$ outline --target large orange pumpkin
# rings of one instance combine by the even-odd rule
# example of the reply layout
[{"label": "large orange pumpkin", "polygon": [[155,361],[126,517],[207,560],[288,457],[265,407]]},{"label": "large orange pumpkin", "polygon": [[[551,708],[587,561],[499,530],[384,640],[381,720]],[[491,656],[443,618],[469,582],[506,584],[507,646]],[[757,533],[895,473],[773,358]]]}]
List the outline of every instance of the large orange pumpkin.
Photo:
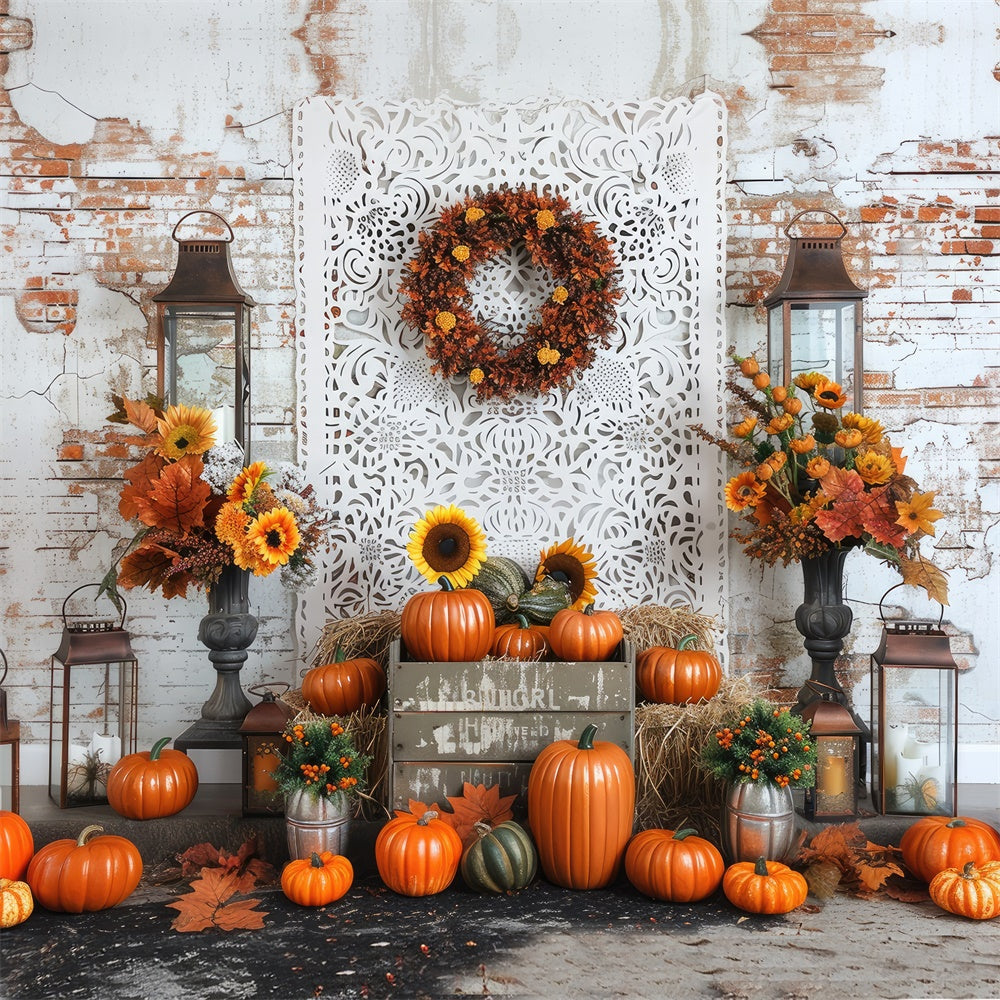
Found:
[{"label": "large orange pumpkin", "polygon": [[623,628],[620,618],[612,611],[595,611],[592,605],[588,605],[581,611],[569,607],[559,611],[553,616],[549,631],[549,643],[554,653],[563,661],[607,661],[623,638]]},{"label": "large orange pumpkin", "polygon": [[431,895],[442,891],[450,885],[458,871],[463,851],[462,840],[452,826],[440,819],[436,810],[427,810],[419,816],[409,813],[399,813],[385,824],[376,838],[375,855],[378,872],[384,883],[395,892],[412,897]]},{"label": "large orange pumpkin", "polygon": [[926,816],[913,823],[904,833],[900,841],[900,847],[905,865],[917,877],[927,883],[939,872],[948,868],[961,869],[970,861],[978,866],[990,861],[1000,861],[1000,836],[994,828],[985,822],[967,817]]},{"label": "large orange pumpkin", "polygon": [[0,810],[0,878],[6,878],[15,881],[22,881],[34,851],[33,837],[27,822],[18,814],[10,811]]},{"label": "large orange pumpkin", "polygon": [[549,653],[547,630],[542,632],[543,626],[532,626],[524,615],[517,615],[515,624],[498,625],[495,629],[491,651],[494,656],[531,661],[544,659]]},{"label": "large orange pumpkin", "polygon": [[40,848],[29,865],[26,879],[37,903],[52,911],[78,913],[107,909],[120,903],[136,889],[142,873],[142,860],[138,849],[132,842],[121,836],[103,835],[103,828],[97,825],[85,827],[76,840],[62,838]]},{"label": "large orange pumpkin", "polygon": [[760,857],[756,862],[738,862],[730,866],[724,874],[722,884],[724,893],[729,901],[744,911],[761,914],[781,914],[789,912],[804,903],[808,894],[808,884],[803,876],[782,863]]},{"label": "large orange pumpkin", "polygon": [[403,642],[411,659],[422,661],[479,661],[489,652],[493,639],[495,620],[493,609],[488,598],[482,592],[466,588],[455,590],[445,576],[439,580],[442,590],[419,593],[410,598],[405,605],[401,616],[400,627]]},{"label": "large orange pumpkin", "polygon": [[675,832],[667,829],[648,829],[635,835],[630,841],[625,854],[625,869],[627,878],[640,892],[659,900],[681,903],[692,902],[706,898],[719,888],[725,869],[725,863],[719,850],[707,840],[696,835],[692,828]]},{"label": "large orange pumpkin", "polygon": [[194,798],[199,784],[197,768],[187,754],[173,749],[164,749],[170,738],[162,738],[149,750],[123,756],[112,768],[107,781],[108,804],[117,812],[130,819],[144,820],[172,815],[186,808]]},{"label": "large orange pumpkin", "polygon": [[628,753],[612,742],[593,741],[598,728],[592,724],[585,728],[578,742],[563,739],[544,747],[532,765],[527,786],[528,819],[543,872],[550,881],[565,888],[586,889],[604,887],[618,874],[633,829],[635,796],[635,775]]},{"label": "large orange pumpkin", "polygon": [[694,635],[686,635],[676,647],[654,646],[640,652],[636,660],[636,683],[646,701],[656,703],[681,705],[710,699],[718,692],[722,677],[721,665],[715,657],[706,651],[688,648],[698,638]]},{"label": "large orange pumpkin", "polygon": [[303,678],[302,695],[315,711],[328,716],[342,716],[351,714],[361,708],[375,706],[386,687],[386,675],[381,666],[373,659],[366,657],[347,658],[344,650],[338,646],[333,662],[310,669]]}]

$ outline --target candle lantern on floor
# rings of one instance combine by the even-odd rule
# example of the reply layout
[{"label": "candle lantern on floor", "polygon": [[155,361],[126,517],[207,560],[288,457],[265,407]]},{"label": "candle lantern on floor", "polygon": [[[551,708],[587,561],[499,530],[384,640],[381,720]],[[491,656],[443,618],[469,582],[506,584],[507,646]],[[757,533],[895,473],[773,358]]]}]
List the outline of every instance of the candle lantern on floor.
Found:
[{"label": "candle lantern on floor", "polygon": [[0,746],[6,745],[10,747],[11,803],[11,811],[19,814],[19,780],[20,720],[8,719],[7,698],[7,692],[2,688],[8,672],[8,663],[5,653],[0,648],[0,664],[2,668],[0,675]]},{"label": "candle lantern on floor", "polygon": [[942,630],[943,606],[937,622],[922,620],[886,622],[881,604],[892,588],[880,600],[883,629],[879,647],[871,657],[872,799],[876,809],[883,814],[930,815],[957,815],[958,669],[947,634]]},{"label": "candle lantern on floor", "polygon": [[[242,747],[242,812],[244,816],[279,815],[284,812],[284,803],[273,774],[283,753],[283,730],[296,711],[277,697],[289,688],[289,684],[251,687],[250,693],[261,695],[262,700],[248,712],[240,728]],[[276,696],[274,687],[282,688]]]},{"label": "candle lantern on floor", "polygon": [[123,599],[120,621],[86,617],[71,621],[67,617],[67,607],[76,593],[91,587],[101,589],[97,583],[80,586],[68,595],[62,605],[62,640],[50,663],[49,763],[49,795],[62,808],[106,802],[106,780],[111,768],[122,755],[136,752],[136,724],[138,712],[138,661],[132,650],[129,632],[124,627],[127,607]]},{"label": "candle lantern on floor", "polygon": [[[831,213],[821,210],[807,210],[796,215],[785,230],[790,246],[784,270],[775,288],[764,301],[768,314],[768,373],[775,384],[788,385],[796,375],[817,372],[841,386],[851,401],[851,408],[860,413],[862,409],[862,325],[863,301],[868,293],[855,285],[848,274],[842,257],[841,244],[847,228]],[[791,229],[806,215],[827,215],[839,229],[838,235],[791,236]]]},{"label": "candle lantern on floor", "polygon": [[855,818],[858,813],[859,750],[863,731],[855,724],[851,711],[837,699],[838,691],[812,681],[806,683],[815,689],[816,697],[806,705],[801,714],[803,719],[811,724],[810,735],[817,752],[816,775],[815,786],[805,790],[805,813],[808,819],[823,821],[841,821]]}]

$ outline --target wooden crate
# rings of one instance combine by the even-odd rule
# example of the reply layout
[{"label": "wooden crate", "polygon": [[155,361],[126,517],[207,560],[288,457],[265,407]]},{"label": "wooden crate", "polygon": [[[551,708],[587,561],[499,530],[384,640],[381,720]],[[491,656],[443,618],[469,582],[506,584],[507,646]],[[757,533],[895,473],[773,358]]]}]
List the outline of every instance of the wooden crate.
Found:
[{"label": "wooden crate", "polygon": [[397,639],[390,650],[388,736],[390,751],[390,808],[406,808],[409,798],[431,803],[462,793],[463,783],[498,785],[502,795],[516,794],[515,815],[524,817],[528,773],[541,748],[558,739],[577,739],[588,723],[598,725],[597,739],[615,743],[634,756],[634,646],[626,641],[619,645],[615,660],[604,662],[536,662],[488,659],[478,662],[411,662]]}]

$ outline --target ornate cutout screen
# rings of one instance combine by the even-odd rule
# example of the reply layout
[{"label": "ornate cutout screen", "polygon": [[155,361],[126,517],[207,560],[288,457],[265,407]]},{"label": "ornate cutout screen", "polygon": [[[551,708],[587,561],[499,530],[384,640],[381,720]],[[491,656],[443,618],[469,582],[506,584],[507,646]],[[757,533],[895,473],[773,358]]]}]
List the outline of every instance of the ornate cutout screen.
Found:
[{"label": "ornate cutout screen", "polygon": [[[599,568],[599,607],[684,603],[714,615],[724,599],[726,534],[718,451],[695,438],[690,424],[720,425],[723,334],[725,108],[716,94],[695,99],[608,104],[568,101],[486,106],[311,99],[299,105],[294,116],[300,448],[309,475],[336,514],[334,541],[317,586],[300,604],[302,639],[311,646],[326,620],[393,607],[427,586],[408,560],[404,547],[412,524],[435,503],[457,503],[484,526],[490,555],[508,556],[533,573],[541,548],[572,536],[592,548]],[[473,192],[505,184],[555,189],[612,239],[624,279],[613,342],[567,391],[478,404],[471,385],[432,374],[420,334],[402,322],[399,285],[404,266],[416,253],[418,233],[436,221],[442,209]],[[482,320],[513,342],[549,288],[547,275],[534,272],[516,249],[478,273],[471,290]]]}]

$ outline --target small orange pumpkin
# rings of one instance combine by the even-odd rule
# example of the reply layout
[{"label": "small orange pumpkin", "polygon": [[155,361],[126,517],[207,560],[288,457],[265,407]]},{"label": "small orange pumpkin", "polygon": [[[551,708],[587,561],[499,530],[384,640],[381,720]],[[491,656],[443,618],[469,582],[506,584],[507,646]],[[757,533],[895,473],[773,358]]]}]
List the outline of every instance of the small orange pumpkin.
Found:
[{"label": "small orange pumpkin", "polygon": [[756,862],[737,862],[728,868],[723,877],[722,884],[724,893],[731,903],[744,911],[762,914],[783,914],[795,909],[804,903],[808,894],[808,884],[803,876],[782,863],[759,857]]},{"label": "small orange pumpkin", "polygon": [[940,907],[949,912],[972,919],[990,919],[1000,914],[1000,861],[991,861],[977,866],[971,861],[966,863],[962,869],[948,868],[937,873],[929,882],[929,893],[932,900]]},{"label": "small orange pumpkin", "polygon": [[463,851],[462,840],[452,826],[440,819],[437,810],[427,810],[419,816],[402,811],[384,825],[375,841],[375,858],[379,875],[388,887],[399,894],[414,897],[436,894],[449,886],[457,874]]},{"label": "small orange pumpkin", "polygon": [[292,860],[282,869],[281,888],[288,899],[301,906],[323,906],[342,898],[352,886],[354,875],[353,867],[348,858],[328,851],[312,852],[310,858]]},{"label": "small orange pumpkin", "polygon": [[37,903],[49,910],[74,913],[103,910],[119,904],[135,890],[142,875],[142,862],[138,847],[122,836],[104,835],[102,826],[92,825],[83,829],[77,839],[60,839],[45,845],[34,855],[28,868],[26,879]]},{"label": "small orange pumpkin", "polygon": [[11,811],[0,810],[0,877],[16,881],[22,880],[34,852],[33,836],[27,822],[18,814]]},{"label": "small orange pumpkin", "polygon": [[553,616],[549,631],[549,643],[555,655],[564,661],[607,661],[623,638],[623,628],[620,618],[612,611],[595,611],[592,604],[580,611],[569,607],[559,611]]},{"label": "small orange pumpkin", "polygon": [[34,904],[30,887],[26,882],[0,878],[0,928],[7,928],[15,926],[27,920],[33,912]]},{"label": "small orange pumpkin", "polygon": [[384,670],[374,659],[366,657],[347,658],[344,650],[338,645],[333,663],[324,664],[310,669],[303,678],[302,695],[315,711],[327,716],[346,716],[364,707],[374,706],[379,700],[386,687],[386,676]]},{"label": "small orange pumpkin", "polygon": [[688,648],[697,638],[694,634],[683,636],[677,647],[654,646],[640,652],[636,661],[636,683],[645,699],[654,703],[682,705],[710,699],[716,695],[721,684],[722,670],[720,663],[710,652]]},{"label": "small orange pumpkin", "polygon": [[495,629],[491,653],[495,656],[531,661],[544,659],[549,654],[549,644],[545,633],[539,627],[530,625],[525,616],[518,614],[514,624],[499,625]]},{"label": "small orange pumpkin", "polygon": [[411,659],[419,661],[453,662],[458,661],[479,661],[490,651],[496,622],[492,606],[486,595],[479,591],[466,588],[455,590],[446,576],[439,579],[441,590],[418,593],[406,602],[401,616],[400,629],[403,643]]},{"label": "small orange pumpkin", "polygon": [[696,835],[692,828],[675,832],[667,829],[647,829],[635,835],[629,843],[625,856],[625,870],[627,878],[639,891],[655,899],[671,902],[684,903],[702,900],[717,890],[724,876],[725,864],[720,851],[709,841]]},{"label": "small orange pumpkin", "polygon": [[124,756],[112,768],[107,781],[108,804],[121,815],[131,819],[144,820],[169,816],[181,811],[191,803],[197,791],[199,782],[197,769],[193,761],[184,752],[165,748],[170,738],[161,738],[150,750]]},{"label": "small orange pumpkin", "polygon": [[968,817],[949,817],[933,815],[921,818],[912,824],[904,833],[900,841],[900,848],[905,866],[918,878],[928,883],[939,872],[948,868],[961,869],[969,861],[978,866],[990,861],[1000,860],[1000,835],[990,824]]},{"label": "small orange pumpkin", "polygon": [[619,872],[634,825],[635,775],[628,753],[614,743],[593,740],[598,728],[591,724],[584,728],[579,741],[559,740],[544,747],[531,767],[527,788],[528,820],[543,872],[550,881],[565,888],[578,889],[600,888],[610,883]]}]

